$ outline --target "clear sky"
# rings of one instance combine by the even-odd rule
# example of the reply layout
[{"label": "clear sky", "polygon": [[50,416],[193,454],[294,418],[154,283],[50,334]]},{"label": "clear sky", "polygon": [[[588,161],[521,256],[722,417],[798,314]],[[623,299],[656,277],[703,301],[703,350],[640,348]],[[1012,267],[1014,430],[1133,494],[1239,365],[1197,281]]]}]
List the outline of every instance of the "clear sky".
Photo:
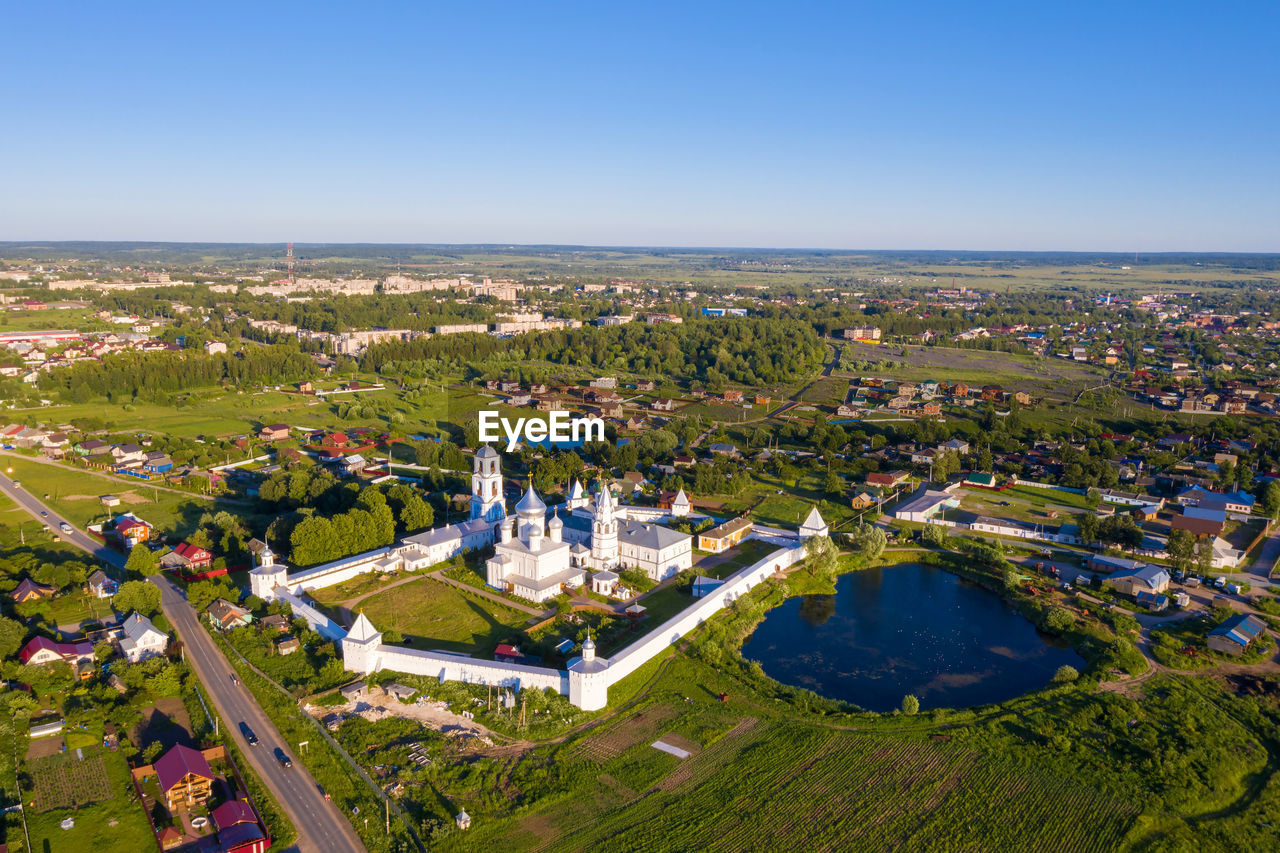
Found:
[{"label": "clear sky", "polygon": [[4,3],[0,77],[0,240],[75,239],[347,242],[453,242],[862,248],[1280,251],[1280,2],[942,2],[809,3],[591,2],[108,3],[86,2]]}]

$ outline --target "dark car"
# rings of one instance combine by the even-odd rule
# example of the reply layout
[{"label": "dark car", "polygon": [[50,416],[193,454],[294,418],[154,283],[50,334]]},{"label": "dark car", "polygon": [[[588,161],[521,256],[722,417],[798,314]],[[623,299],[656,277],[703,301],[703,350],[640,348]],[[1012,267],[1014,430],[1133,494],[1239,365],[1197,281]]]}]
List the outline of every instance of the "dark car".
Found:
[{"label": "dark car", "polygon": [[291,759],[287,755],[281,747],[276,747],[273,754],[276,760],[285,768],[290,768],[292,765]]},{"label": "dark car", "polygon": [[258,745],[259,741],[256,735],[248,725],[248,724],[242,721],[239,724],[240,731],[245,740],[250,746],[254,746]]}]

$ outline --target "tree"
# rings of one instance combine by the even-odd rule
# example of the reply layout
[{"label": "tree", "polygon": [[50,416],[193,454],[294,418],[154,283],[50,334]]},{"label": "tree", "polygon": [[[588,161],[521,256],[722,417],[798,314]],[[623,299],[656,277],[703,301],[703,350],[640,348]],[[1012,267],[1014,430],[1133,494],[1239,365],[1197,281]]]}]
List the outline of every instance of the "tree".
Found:
[{"label": "tree", "polygon": [[143,543],[139,543],[132,548],[125,564],[125,570],[131,574],[147,577],[156,575],[160,573],[159,565],[153,552]]},{"label": "tree", "polygon": [[880,556],[887,543],[887,536],[881,528],[861,521],[847,536],[851,548],[856,552],[870,559],[874,559]]},{"label": "tree", "polygon": [[835,576],[838,563],[838,551],[828,536],[812,536],[805,543],[806,560],[812,573],[817,577],[821,577],[833,580]]},{"label": "tree", "polygon": [[343,554],[342,546],[336,533],[334,523],[327,518],[315,516],[304,519],[295,527],[290,537],[292,562],[296,565],[307,566],[321,563],[336,559]]},{"label": "tree", "polygon": [[1195,537],[1189,530],[1172,530],[1168,537],[1166,549],[1175,568],[1186,572],[1192,565],[1195,553]]},{"label": "tree", "polygon": [[187,600],[197,612],[203,612],[215,599],[222,598],[233,601],[238,597],[236,591],[224,577],[216,580],[206,580],[193,583],[187,588]]},{"label": "tree", "polygon": [[932,524],[926,524],[920,533],[921,542],[931,547],[944,547],[946,543],[947,537],[946,529],[940,525]]},{"label": "tree", "polygon": [[113,599],[113,606],[122,613],[133,611],[148,617],[160,610],[161,592],[156,585],[146,581],[134,580],[122,583]]},{"label": "tree", "polygon": [[1075,681],[1080,674],[1076,668],[1069,665],[1062,665],[1057,670],[1053,678],[1053,683],[1069,683]]},{"label": "tree", "polygon": [[51,586],[58,590],[63,589],[70,584],[71,580],[70,572],[65,565],[59,564],[45,563],[34,573],[34,578],[37,582]]},{"label": "tree", "polygon": [[1261,503],[1264,510],[1270,517],[1275,518],[1280,512],[1280,480],[1272,480],[1263,491],[1261,497]]},{"label": "tree", "polygon": [[1046,614],[1044,620],[1044,628],[1058,634],[1062,633],[1069,629],[1074,623],[1074,618],[1071,613],[1067,609],[1059,607],[1052,607]]},{"label": "tree", "polygon": [[1099,537],[1100,521],[1097,515],[1091,512],[1084,512],[1076,515],[1075,517],[1081,541],[1087,545],[1097,541]]},{"label": "tree", "polygon": [[108,660],[113,656],[115,650],[113,644],[108,641],[104,640],[97,643],[94,647],[94,657],[96,661],[101,662]]},{"label": "tree", "polygon": [[152,764],[159,756],[165,747],[162,741],[153,741],[145,746],[142,753],[145,764]]},{"label": "tree", "polygon": [[1213,541],[1210,537],[1196,542],[1194,554],[1194,564],[1198,573],[1202,575],[1207,575],[1212,571],[1214,555],[1213,550]]},{"label": "tree", "polygon": [[21,648],[26,635],[26,627],[18,621],[4,617],[0,617],[0,659],[8,658],[14,654]]},{"label": "tree", "polygon": [[400,521],[403,528],[406,532],[410,532],[427,528],[433,523],[434,515],[432,508],[422,497],[413,493],[404,503],[400,510]]},{"label": "tree", "polygon": [[908,694],[903,697],[901,705],[902,712],[906,715],[910,716],[918,713],[920,706],[919,700],[915,695]]}]

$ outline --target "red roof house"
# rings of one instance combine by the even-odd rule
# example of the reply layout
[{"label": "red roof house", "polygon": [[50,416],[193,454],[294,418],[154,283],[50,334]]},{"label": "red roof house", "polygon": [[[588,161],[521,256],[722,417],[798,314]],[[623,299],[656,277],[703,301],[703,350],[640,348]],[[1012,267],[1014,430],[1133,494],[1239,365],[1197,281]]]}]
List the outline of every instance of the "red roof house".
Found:
[{"label": "red roof house", "polygon": [[153,764],[159,785],[171,810],[205,803],[210,798],[215,777],[203,753],[178,743]]},{"label": "red roof house", "polygon": [[58,643],[46,637],[38,636],[28,642],[18,654],[22,664],[42,665],[58,661],[65,661],[72,664],[85,660],[93,660],[93,645],[87,642],[73,643]]},{"label": "red roof house", "polygon": [[524,655],[518,648],[508,644],[499,644],[495,650],[494,655],[495,661],[507,663],[518,663],[523,659]]},{"label": "red roof house", "polygon": [[228,800],[213,810],[211,815],[218,829],[222,830],[241,823],[257,823],[258,818],[251,806],[242,800]]}]

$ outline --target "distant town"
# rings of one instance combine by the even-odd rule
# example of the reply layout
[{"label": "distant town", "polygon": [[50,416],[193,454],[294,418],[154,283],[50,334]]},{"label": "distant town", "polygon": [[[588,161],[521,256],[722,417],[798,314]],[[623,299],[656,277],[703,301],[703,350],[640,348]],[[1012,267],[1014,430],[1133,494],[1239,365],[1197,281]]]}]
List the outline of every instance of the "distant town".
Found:
[{"label": "distant town", "polygon": [[[605,849],[617,833],[678,832],[683,808],[718,814],[761,784],[775,791],[754,816],[689,823],[688,847],[823,849],[1116,849],[1210,830],[1224,845],[1261,839],[1278,702],[1280,510],[1280,275],[1270,256],[941,256],[904,253],[665,252],[478,247],[170,246],[140,262],[137,246],[0,246],[0,636],[12,769],[0,775],[7,849],[229,851],[315,849]],[[523,422],[599,418],[605,434],[566,438],[544,428],[488,441],[481,412]],[[975,818],[1016,794],[1024,820],[997,846]],[[783,818],[788,802],[827,817],[835,836]]]}]

